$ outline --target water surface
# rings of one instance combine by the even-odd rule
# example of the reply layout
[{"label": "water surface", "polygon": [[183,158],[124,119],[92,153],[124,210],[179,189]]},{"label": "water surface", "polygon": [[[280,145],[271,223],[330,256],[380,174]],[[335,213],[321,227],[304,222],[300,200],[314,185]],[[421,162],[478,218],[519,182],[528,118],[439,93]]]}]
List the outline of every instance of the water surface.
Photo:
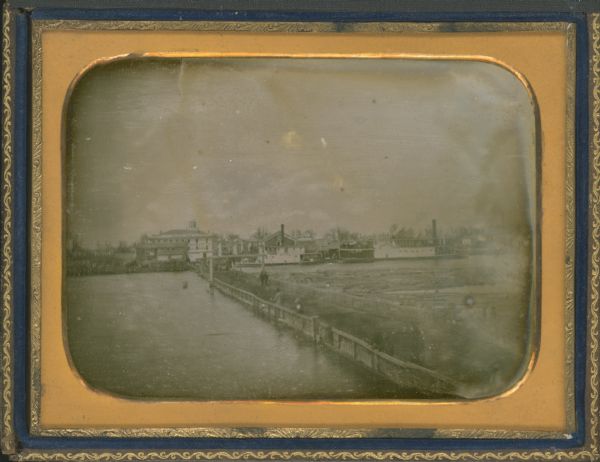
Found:
[{"label": "water surface", "polygon": [[397,385],[350,361],[322,348],[286,329],[279,329],[220,293],[209,294],[206,282],[193,273],[155,273],[76,277],[68,279],[66,293],[68,342],[72,359],[81,376],[93,387],[127,397],[218,400],[241,399],[329,399],[412,398],[421,396],[417,391],[400,389]]}]

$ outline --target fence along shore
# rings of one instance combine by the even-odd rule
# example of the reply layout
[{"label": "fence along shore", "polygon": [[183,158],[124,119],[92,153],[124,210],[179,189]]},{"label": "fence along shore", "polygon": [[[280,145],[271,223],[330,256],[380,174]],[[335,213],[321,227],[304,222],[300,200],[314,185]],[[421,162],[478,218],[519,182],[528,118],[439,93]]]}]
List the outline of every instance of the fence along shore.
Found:
[{"label": "fence along shore", "polygon": [[352,335],[342,331],[320,320],[318,316],[311,316],[296,312],[286,307],[263,299],[250,292],[213,278],[212,285],[223,294],[236,300],[259,315],[278,325],[283,325],[300,333],[317,343],[385,377],[402,387],[418,389],[440,395],[449,396],[459,396],[457,384],[451,379],[425,367],[393,357],[383,352],[377,350],[364,341]]}]

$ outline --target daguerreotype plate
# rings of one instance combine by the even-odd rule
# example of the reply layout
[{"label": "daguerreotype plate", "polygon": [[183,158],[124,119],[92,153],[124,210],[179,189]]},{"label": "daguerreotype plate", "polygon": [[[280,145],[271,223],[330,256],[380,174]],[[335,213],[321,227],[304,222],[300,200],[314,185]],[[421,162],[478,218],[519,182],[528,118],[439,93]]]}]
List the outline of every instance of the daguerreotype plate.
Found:
[{"label": "daguerreotype plate", "polygon": [[435,2],[257,5],[222,2],[147,4],[17,0],[3,7],[2,242],[2,452],[16,460],[341,459],[458,460],[599,460],[598,285],[600,274],[600,12],[591,1],[522,5],[502,1],[472,4]]}]

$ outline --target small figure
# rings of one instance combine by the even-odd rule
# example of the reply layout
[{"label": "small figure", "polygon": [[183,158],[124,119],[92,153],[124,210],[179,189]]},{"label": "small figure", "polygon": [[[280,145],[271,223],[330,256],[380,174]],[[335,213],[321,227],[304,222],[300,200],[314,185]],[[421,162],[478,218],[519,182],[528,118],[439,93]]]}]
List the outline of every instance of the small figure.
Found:
[{"label": "small figure", "polygon": [[277,289],[277,290],[272,299],[273,303],[279,305],[281,304],[282,295],[281,290]]},{"label": "small figure", "polygon": [[294,301],[294,305],[296,310],[298,313],[302,312],[302,306],[300,298],[296,298]]},{"label": "small figure", "polygon": [[268,283],[269,276],[264,267],[263,267],[259,275],[259,279],[262,287],[265,287]]},{"label": "small figure", "polygon": [[187,289],[188,287],[188,281],[184,281],[182,285],[182,289]]},{"label": "small figure", "polygon": [[469,308],[471,308],[475,306],[475,298],[471,295],[469,294],[465,297],[464,302],[465,306]]}]

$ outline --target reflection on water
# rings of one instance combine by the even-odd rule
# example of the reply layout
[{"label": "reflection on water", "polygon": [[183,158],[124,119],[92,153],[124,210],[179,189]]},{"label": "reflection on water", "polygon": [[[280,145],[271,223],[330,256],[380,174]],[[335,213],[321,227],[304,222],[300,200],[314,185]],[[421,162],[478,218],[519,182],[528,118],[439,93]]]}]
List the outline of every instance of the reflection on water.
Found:
[{"label": "reflection on water", "polygon": [[256,317],[240,305],[216,292],[211,296],[207,290],[207,284],[193,273],[150,273],[69,278],[67,285],[67,326],[70,354],[81,376],[93,387],[128,397],[188,399],[307,399],[413,398],[421,396],[417,391],[399,389],[395,384],[311,343]]}]

